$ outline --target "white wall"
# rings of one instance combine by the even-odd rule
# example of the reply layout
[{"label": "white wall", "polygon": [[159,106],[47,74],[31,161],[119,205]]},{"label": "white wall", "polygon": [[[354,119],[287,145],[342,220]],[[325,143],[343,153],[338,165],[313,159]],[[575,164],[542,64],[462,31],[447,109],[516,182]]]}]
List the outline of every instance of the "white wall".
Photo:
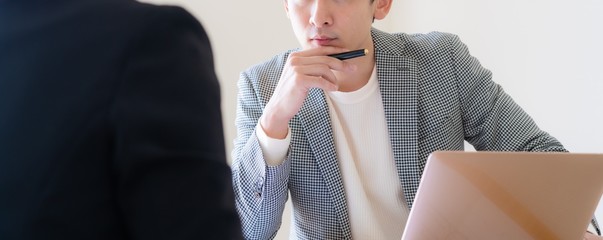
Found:
[{"label": "white wall", "polygon": [[[386,20],[376,23],[377,27],[389,32],[427,32],[435,30],[456,33],[468,45],[471,53],[493,72],[494,78],[536,121],[540,126],[556,137],[572,152],[603,152],[603,88],[603,45],[599,43],[603,37],[601,30],[603,21],[603,2],[599,0],[560,1],[556,0],[517,0],[495,1],[463,0],[395,0],[391,13]],[[232,140],[236,135],[234,124],[238,74],[246,68],[284,50],[298,46],[292,32],[281,1],[259,1],[237,0],[220,1],[198,0],[145,0],[156,3],[169,3],[183,6],[194,14],[202,23],[208,32],[213,45],[217,72],[221,81],[225,130],[228,152],[232,147]],[[285,239],[288,233],[289,215],[286,215],[277,239]],[[597,217],[603,221],[603,201],[597,210]]]},{"label": "white wall", "polygon": [[[406,0],[395,2],[389,17],[393,23],[393,31],[416,32],[441,31],[457,33],[468,46],[472,54],[477,57],[484,66],[492,70],[494,79],[533,117],[540,127],[559,139],[570,152],[603,153],[603,80],[603,43],[602,45],[603,2],[596,0],[563,1],[555,0],[517,0],[495,1],[463,0]],[[603,222],[603,199],[597,208],[596,217]]]}]

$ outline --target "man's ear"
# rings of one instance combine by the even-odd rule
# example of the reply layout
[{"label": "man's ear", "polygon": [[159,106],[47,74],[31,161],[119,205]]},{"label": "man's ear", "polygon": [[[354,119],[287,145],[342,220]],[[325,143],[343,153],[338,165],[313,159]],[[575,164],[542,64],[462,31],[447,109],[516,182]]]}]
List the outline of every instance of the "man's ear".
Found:
[{"label": "man's ear", "polygon": [[285,9],[287,17],[287,18],[291,18],[289,16],[288,4],[288,0],[283,0],[283,5]]},{"label": "man's ear", "polygon": [[374,0],[376,5],[375,7],[374,14],[374,18],[378,20],[381,20],[385,18],[389,12],[390,11],[393,0]]}]

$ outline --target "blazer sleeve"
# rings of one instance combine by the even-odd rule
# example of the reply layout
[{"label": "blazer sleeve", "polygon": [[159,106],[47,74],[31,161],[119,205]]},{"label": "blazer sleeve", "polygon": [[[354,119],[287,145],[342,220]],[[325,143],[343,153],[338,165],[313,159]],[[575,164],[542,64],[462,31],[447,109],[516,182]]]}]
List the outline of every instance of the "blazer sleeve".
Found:
[{"label": "blazer sleeve", "polygon": [[268,166],[265,161],[255,130],[263,110],[262,95],[269,99],[270,93],[263,93],[255,87],[260,80],[259,75],[254,72],[242,72],[238,84],[239,88],[236,117],[237,137],[234,142],[233,159],[232,168],[233,172],[232,176],[234,187],[236,207],[241,219],[244,237],[248,239],[269,239],[274,238],[281,224],[282,216],[288,196],[288,182],[290,170],[291,160],[287,159],[278,166]]},{"label": "blazer sleeve", "polygon": [[199,22],[183,9],[175,7],[162,7],[149,10],[146,15],[147,19],[138,37],[132,40],[123,63],[123,80],[113,103],[112,117],[115,130],[115,158],[114,162],[118,207],[122,213],[128,233],[135,239],[241,239],[240,223],[234,205],[234,196],[230,179],[231,173],[226,161],[220,104],[220,89],[214,70],[213,56],[208,38]]},{"label": "blazer sleeve", "polygon": [[459,90],[459,100],[462,106],[464,130],[466,140],[478,150],[493,151],[566,151],[556,139],[538,127],[531,117],[504,92],[501,86],[492,81],[492,75],[490,71],[482,67],[476,58],[471,56],[466,46],[455,35],[451,40],[453,64]]},{"label": "blazer sleeve", "polygon": [[[504,151],[546,151],[567,152],[560,142],[546,132],[538,128],[532,118],[503,91],[502,87],[491,80],[491,72],[480,65],[476,58],[470,56],[466,46],[455,35],[451,42],[455,67],[460,94],[460,100],[463,106],[464,126],[466,138],[477,150]],[[590,222],[599,236],[601,234],[600,227],[594,215]]]}]

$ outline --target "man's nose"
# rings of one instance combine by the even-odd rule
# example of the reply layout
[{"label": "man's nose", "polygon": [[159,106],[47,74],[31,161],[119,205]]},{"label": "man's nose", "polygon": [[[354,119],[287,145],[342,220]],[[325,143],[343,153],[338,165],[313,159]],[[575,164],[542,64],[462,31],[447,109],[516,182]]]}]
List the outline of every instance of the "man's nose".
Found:
[{"label": "man's nose", "polygon": [[323,27],[329,26],[333,24],[333,20],[331,14],[331,7],[329,1],[330,0],[316,0],[312,8],[312,11],[310,19],[310,23],[313,25],[318,28]]}]

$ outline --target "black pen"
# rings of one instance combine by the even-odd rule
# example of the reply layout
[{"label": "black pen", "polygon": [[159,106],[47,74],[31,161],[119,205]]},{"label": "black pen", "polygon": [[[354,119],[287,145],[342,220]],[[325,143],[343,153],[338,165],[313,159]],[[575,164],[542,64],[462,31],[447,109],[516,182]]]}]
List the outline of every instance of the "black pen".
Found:
[{"label": "black pen", "polygon": [[328,55],[328,56],[333,57],[334,57],[340,60],[344,60],[358,57],[367,55],[368,54],[368,50],[366,49],[358,49],[360,50],[355,50],[351,51]]}]

